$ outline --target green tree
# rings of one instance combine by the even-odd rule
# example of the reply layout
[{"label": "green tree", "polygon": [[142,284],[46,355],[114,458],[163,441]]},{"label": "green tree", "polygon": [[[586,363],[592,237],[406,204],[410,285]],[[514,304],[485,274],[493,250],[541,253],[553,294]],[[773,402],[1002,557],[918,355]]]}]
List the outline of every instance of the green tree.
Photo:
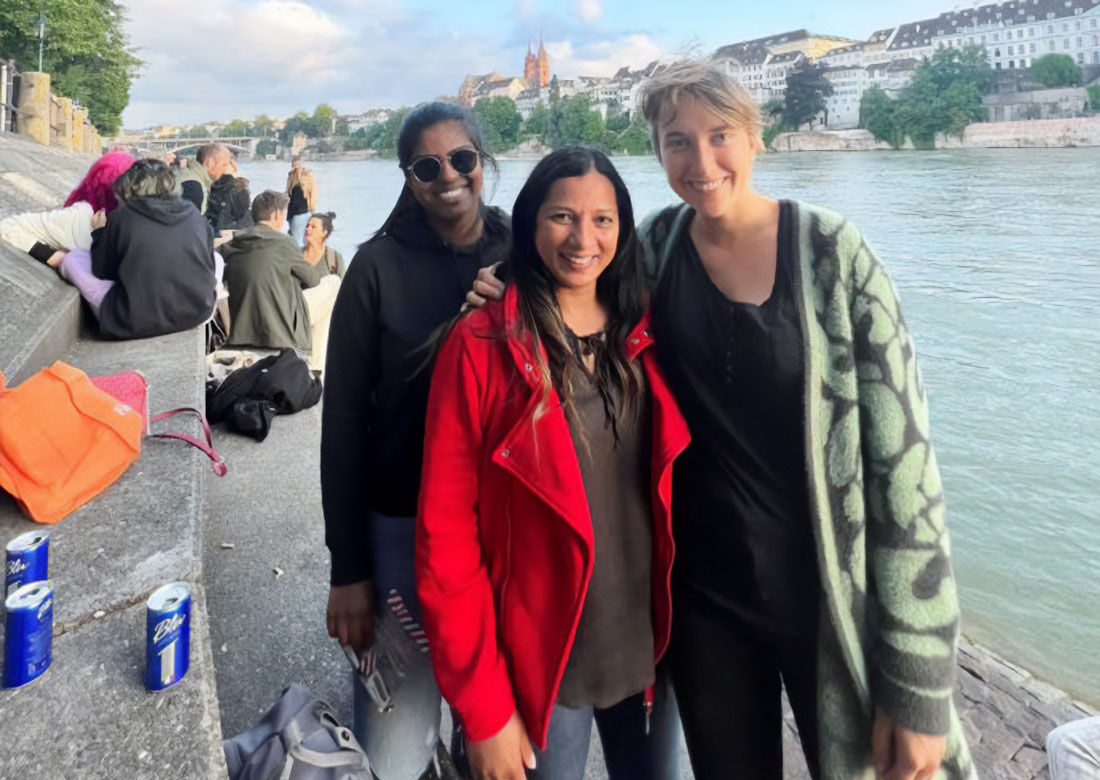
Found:
[{"label": "green tree", "polygon": [[264,138],[256,144],[256,154],[260,156],[264,156],[268,154],[275,154],[277,149],[277,142],[272,138]]},{"label": "green tree", "polygon": [[295,135],[299,132],[305,133],[308,137],[313,138],[317,137],[321,134],[316,124],[310,116],[304,111],[300,111],[293,116],[287,119],[282,130],[279,131],[279,138],[285,144],[289,144]]},{"label": "green tree", "polygon": [[492,98],[481,98],[475,103],[474,110],[485,132],[487,145],[494,151],[509,149],[517,144],[517,136],[522,120],[513,101],[506,97],[496,97]]},{"label": "green tree", "polygon": [[917,65],[909,82],[899,96],[900,105],[896,107],[896,122],[917,146],[931,146],[937,132],[960,134],[967,124],[982,119],[986,114],[981,102],[982,94],[993,84],[994,74],[981,45],[969,45],[961,49],[946,47],[940,49]]},{"label": "green tree", "polygon": [[338,119],[335,126],[334,134],[338,136],[342,136],[346,137],[350,135],[350,129],[347,121],[342,119]]},{"label": "green tree", "polygon": [[397,140],[401,126],[411,110],[409,107],[402,107],[392,113],[386,121],[373,126],[367,131],[367,137],[371,148],[375,149],[384,157],[396,157]]},{"label": "green tree", "polygon": [[226,124],[221,130],[219,134],[220,137],[242,137],[248,135],[248,126],[243,120],[237,119]]},{"label": "green tree", "polygon": [[652,153],[651,131],[649,124],[639,112],[635,112],[635,116],[630,122],[629,126],[615,139],[612,149],[617,152],[630,155],[644,155]]},{"label": "green tree", "polygon": [[523,128],[523,132],[528,135],[537,137],[543,139],[547,131],[549,119],[549,111],[546,105],[542,101],[538,101],[535,105],[531,115],[527,119],[524,123]]},{"label": "green tree", "polygon": [[560,85],[556,73],[552,78],[550,84],[550,91],[548,100],[552,104],[559,102],[561,98],[560,91]]},{"label": "green tree", "polygon": [[35,32],[38,13],[44,13],[47,20],[43,49],[43,70],[50,74],[54,93],[70,97],[88,107],[90,121],[103,133],[114,133],[121,124],[121,113],[128,103],[131,83],[142,63],[134,54],[125,33],[122,5],[113,0],[3,0],[0,4],[0,55],[14,58],[21,70],[32,71],[38,68],[38,42]]},{"label": "green tree", "polygon": [[1046,87],[1051,88],[1074,86],[1080,85],[1082,80],[1082,71],[1069,55],[1050,53],[1033,61],[1031,68],[1031,74],[1034,79]]},{"label": "green tree", "polygon": [[[546,141],[552,148],[557,149],[564,145],[586,143],[586,127],[590,137],[602,137],[603,123],[598,112],[592,111],[589,96],[585,94],[579,94],[561,100],[551,106],[549,124]],[[590,115],[595,115],[595,120],[591,119]]]},{"label": "green tree", "polygon": [[1086,87],[1089,100],[1090,106],[1093,111],[1100,112],[1100,85]]},{"label": "green tree", "polygon": [[783,123],[791,128],[797,128],[804,124],[811,123],[826,107],[825,98],[833,94],[833,86],[825,77],[823,71],[804,60],[794,67],[786,78],[786,90],[781,114]]},{"label": "green tree", "polygon": [[254,118],[250,127],[249,134],[257,136],[266,137],[275,134],[274,126],[275,121],[265,114],[261,114]]},{"label": "green tree", "polygon": [[337,117],[337,112],[332,106],[322,103],[317,106],[310,120],[314,127],[315,136],[326,136],[333,133]]},{"label": "green tree", "polygon": [[184,138],[209,138],[210,136],[209,132],[205,126],[201,125],[193,125],[181,131],[179,137]]},{"label": "green tree", "polygon": [[883,89],[875,86],[864,91],[860,104],[860,127],[867,129],[879,140],[889,143],[895,148],[900,147],[904,142],[905,135],[904,128],[899,127],[895,101],[889,97]]},{"label": "green tree", "polygon": [[344,140],[344,151],[352,151],[370,148],[367,136],[367,128],[360,128],[352,133]]}]

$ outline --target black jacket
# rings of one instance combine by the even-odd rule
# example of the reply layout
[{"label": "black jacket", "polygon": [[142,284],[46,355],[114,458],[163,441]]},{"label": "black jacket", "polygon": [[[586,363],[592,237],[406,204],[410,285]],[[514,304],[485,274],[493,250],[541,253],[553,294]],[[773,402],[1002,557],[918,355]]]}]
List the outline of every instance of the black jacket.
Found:
[{"label": "black jacket", "polygon": [[226,173],[211,186],[205,216],[216,233],[224,229],[235,230],[245,229],[254,225],[250,211],[249,181],[241,177],[236,177]]},{"label": "black jacket", "polygon": [[332,558],[332,584],[341,585],[369,578],[373,572],[368,558],[365,521],[369,510],[392,516],[412,516],[416,514],[426,410],[431,371],[424,348],[438,327],[457,315],[479,269],[506,258],[511,244],[510,221],[498,208],[487,209],[484,234],[473,247],[448,246],[427,226],[422,209],[416,204],[400,216],[390,231],[360,246],[344,277],[332,316],[326,362],[321,455],[321,478],[327,542]]},{"label": "black jacket", "polygon": [[132,198],[112,212],[105,227],[94,232],[91,251],[93,272],[98,278],[118,281],[103,299],[98,316],[101,333],[107,338],[126,339],[150,337],[186,330],[202,323],[210,317],[214,307],[216,282],[211,227],[191,203],[178,197]]}]

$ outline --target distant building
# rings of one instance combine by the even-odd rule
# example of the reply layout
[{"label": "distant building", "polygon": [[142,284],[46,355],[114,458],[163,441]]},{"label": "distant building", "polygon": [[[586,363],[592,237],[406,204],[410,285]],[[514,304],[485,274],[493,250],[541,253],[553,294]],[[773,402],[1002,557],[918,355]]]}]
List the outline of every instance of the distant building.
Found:
[{"label": "distant building", "polygon": [[378,124],[383,123],[388,120],[393,113],[391,109],[381,108],[375,108],[356,115],[348,115],[341,118],[347,123],[348,133],[353,133],[361,129],[366,129]]},{"label": "distant building", "polygon": [[551,80],[549,58],[543,43],[541,32],[537,56],[532,51],[529,43],[524,65],[524,79],[533,86],[542,87],[548,86]]},{"label": "distant building", "polygon": [[715,58],[725,60],[728,72],[742,83],[756,101],[762,104],[770,100],[781,99],[786,89],[786,75],[802,60],[815,61],[835,49],[847,47],[857,42],[847,38],[815,34],[802,29],[723,46],[715,52]]},{"label": "distant building", "polygon": [[484,75],[467,75],[460,86],[458,93],[458,97],[460,104],[468,107],[472,107],[474,103],[474,96],[480,87],[485,82],[503,79],[504,77],[494,71]]},{"label": "distant building", "polygon": [[1095,0],[1014,0],[1010,2],[988,5],[942,14],[931,22],[931,44],[934,48],[947,47],[959,48],[970,43],[985,45],[990,65],[996,70],[1028,68],[1037,57],[1052,53],[1068,54],[1079,66],[1100,64],[1100,4]]}]

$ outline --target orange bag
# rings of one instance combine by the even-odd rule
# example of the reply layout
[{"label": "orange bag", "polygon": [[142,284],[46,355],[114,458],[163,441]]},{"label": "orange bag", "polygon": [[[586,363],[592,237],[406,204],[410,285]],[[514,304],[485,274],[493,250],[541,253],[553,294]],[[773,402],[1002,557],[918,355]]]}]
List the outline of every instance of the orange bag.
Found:
[{"label": "orange bag", "polygon": [[94,386],[82,371],[59,361],[37,373],[15,388],[7,388],[0,372],[0,486],[14,497],[33,520],[43,523],[54,524],[92,499],[115,481],[140,454],[143,425],[142,414]]}]

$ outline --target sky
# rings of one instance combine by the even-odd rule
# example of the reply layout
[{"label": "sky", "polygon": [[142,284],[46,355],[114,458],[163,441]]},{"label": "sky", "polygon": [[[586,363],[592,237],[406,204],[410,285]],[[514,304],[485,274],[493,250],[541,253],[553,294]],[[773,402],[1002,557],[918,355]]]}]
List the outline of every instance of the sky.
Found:
[{"label": "sky", "polygon": [[908,0],[903,4],[876,0],[797,0],[739,3],[728,0],[467,0],[222,0],[124,0],[129,40],[145,63],[131,90],[131,100],[122,117],[125,128],[249,119],[262,112],[280,119],[327,102],[341,113],[358,113],[373,107],[398,107],[456,93],[465,74],[491,72],[521,77],[528,41],[536,47],[541,30],[553,73],[564,79],[580,75],[608,76],[624,65],[634,68],[684,52],[707,54],[722,45],[796,29],[864,40],[875,30],[932,17],[956,7],[959,0]]}]

